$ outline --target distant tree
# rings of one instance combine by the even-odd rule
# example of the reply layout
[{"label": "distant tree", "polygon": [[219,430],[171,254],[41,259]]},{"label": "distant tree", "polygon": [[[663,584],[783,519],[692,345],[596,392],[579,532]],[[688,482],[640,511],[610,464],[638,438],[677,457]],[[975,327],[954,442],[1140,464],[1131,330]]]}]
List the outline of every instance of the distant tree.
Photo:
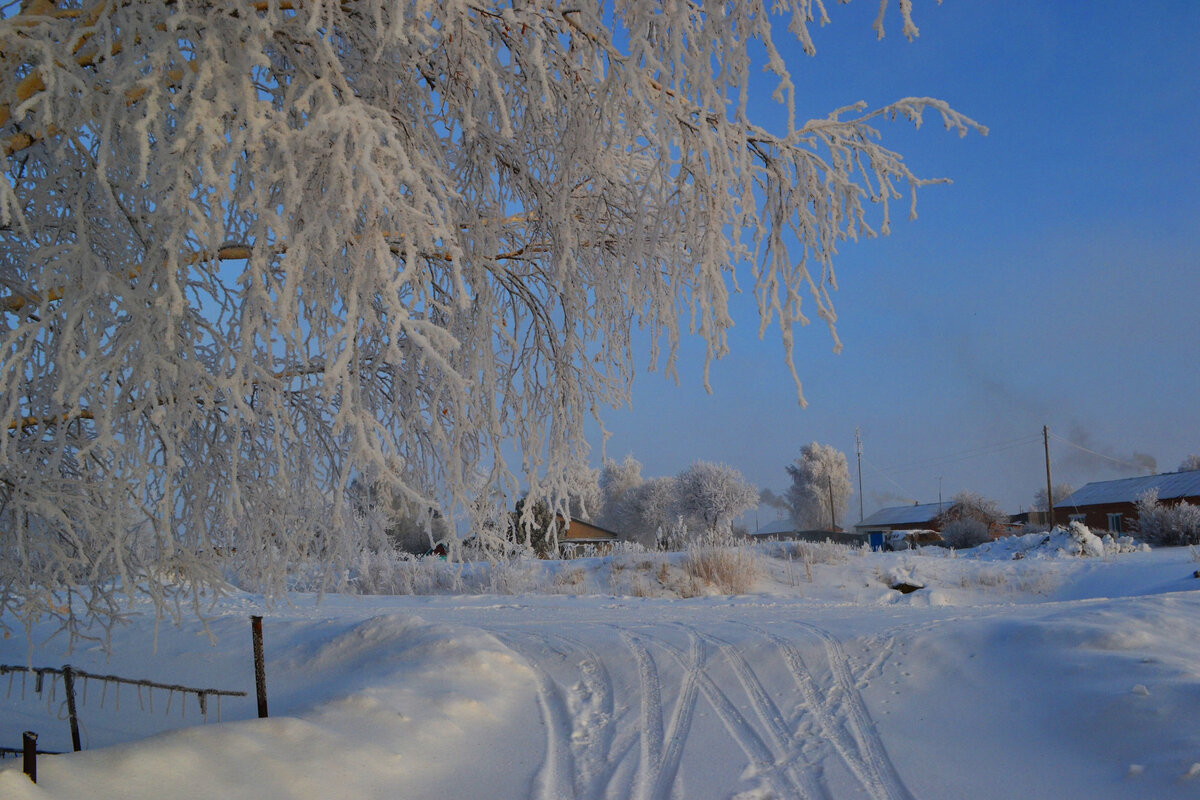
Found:
[{"label": "distant tree", "polygon": [[791,510],[793,520],[799,528],[817,529],[831,527],[837,519],[844,519],[848,500],[853,491],[846,455],[832,446],[813,442],[801,448],[801,457],[786,467],[792,482],[786,493],[786,501]]},{"label": "distant tree", "polygon": [[598,478],[598,487],[600,494],[599,508],[595,518],[598,523],[620,534],[624,523],[626,496],[630,491],[635,490],[644,482],[641,473],[642,465],[630,454],[621,462],[606,459]]},{"label": "distant tree", "polygon": [[1177,471],[1189,471],[1200,470],[1200,454],[1193,454],[1186,457],[1180,464]]},{"label": "distant tree", "polygon": [[398,513],[394,511],[387,521],[386,534],[395,549],[399,551],[419,555],[429,552],[434,546],[449,539],[453,531],[449,523],[441,513],[415,501],[409,501],[401,504]]},{"label": "distant tree", "polygon": [[[1057,503],[1074,492],[1074,486],[1064,483],[1059,483],[1052,486],[1053,498],[1053,503]],[[1046,491],[1043,486],[1036,491],[1034,499],[1034,509],[1041,511],[1049,511],[1050,507],[1046,501]]]},{"label": "distant tree", "polygon": [[696,461],[677,476],[678,503],[679,513],[687,520],[693,520],[707,533],[729,533],[734,519],[740,514],[756,505],[759,497],[757,489],[745,481],[740,471],[728,465],[704,461]]},{"label": "distant tree", "polygon": [[[944,539],[946,538],[946,530],[954,523],[963,520],[973,520],[984,526],[989,539],[1000,533],[1008,520],[1008,515],[1004,513],[996,502],[974,492],[964,490],[953,496],[950,505],[938,516],[938,523]],[[978,526],[971,526],[971,530],[978,531]]]},{"label": "distant tree", "polygon": [[677,479],[673,476],[661,476],[644,480],[624,493],[616,516],[617,522],[613,530],[625,539],[638,542],[649,548],[656,547],[677,525],[679,515],[679,489]]}]

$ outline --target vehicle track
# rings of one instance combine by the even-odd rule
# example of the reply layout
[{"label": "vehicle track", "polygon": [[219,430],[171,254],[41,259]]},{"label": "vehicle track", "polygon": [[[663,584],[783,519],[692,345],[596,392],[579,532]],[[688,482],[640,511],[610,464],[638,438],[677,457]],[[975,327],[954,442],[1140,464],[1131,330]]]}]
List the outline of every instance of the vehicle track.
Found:
[{"label": "vehicle track", "polygon": [[[716,718],[703,723],[706,738],[723,730],[747,761],[732,786],[757,785],[768,797],[822,800],[851,793],[879,800],[913,800],[891,761],[870,716],[841,643],[826,630],[792,619],[769,630],[741,620],[706,626],[676,621],[631,625],[595,621],[575,625],[569,635],[511,622],[484,626],[526,661],[533,672],[547,743],[531,794],[542,800],[628,798],[643,800],[701,797],[706,785],[683,787],[688,752],[699,709],[710,707]],[[831,787],[829,767],[835,763],[838,784]]]},{"label": "vehicle track", "polygon": [[826,631],[810,624],[796,621],[790,623],[820,641],[830,668],[833,682],[827,691],[821,691],[794,641],[754,625],[744,624],[746,628],[755,631],[775,643],[788,666],[805,701],[806,708],[814,717],[820,729],[850,771],[855,775],[872,797],[878,800],[912,800],[912,796],[896,771],[877,732],[858,690],[843,649],[834,637]]}]

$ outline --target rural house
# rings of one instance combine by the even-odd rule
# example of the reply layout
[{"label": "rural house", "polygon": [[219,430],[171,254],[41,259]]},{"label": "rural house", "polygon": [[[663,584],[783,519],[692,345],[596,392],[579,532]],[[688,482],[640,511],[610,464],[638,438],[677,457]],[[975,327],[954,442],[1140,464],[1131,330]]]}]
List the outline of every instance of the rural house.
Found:
[{"label": "rural house", "polygon": [[594,554],[603,554],[609,552],[614,545],[619,541],[619,536],[614,532],[588,522],[572,517],[567,524],[565,530],[559,536],[559,550],[562,558],[573,558],[589,552],[587,548],[591,547]]},{"label": "rural house", "polygon": [[858,533],[849,533],[842,530],[814,529],[801,529],[791,518],[781,518],[761,527],[746,535],[751,541],[760,542],[783,541],[804,541],[817,542],[830,541],[857,546],[863,542],[863,536]]},{"label": "rural house", "polygon": [[1158,500],[1168,506],[1184,501],[1200,505],[1200,470],[1194,470],[1088,483],[1054,505],[1054,521],[1058,524],[1066,524],[1077,519],[1090,528],[1117,532],[1130,532],[1136,530],[1137,512],[1136,503],[1139,496],[1148,490],[1158,489]]},{"label": "rural house", "polygon": [[940,531],[939,516],[949,508],[950,503],[938,503],[916,504],[883,508],[875,512],[853,527],[857,533],[866,537],[872,548],[881,549],[894,531]]}]

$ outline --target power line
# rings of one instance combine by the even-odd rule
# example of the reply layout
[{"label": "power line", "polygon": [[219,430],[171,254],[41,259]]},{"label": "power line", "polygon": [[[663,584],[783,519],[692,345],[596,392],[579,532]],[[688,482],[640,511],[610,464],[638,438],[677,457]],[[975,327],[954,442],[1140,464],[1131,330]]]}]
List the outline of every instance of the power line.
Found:
[{"label": "power line", "polygon": [[932,457],[903,465],[890,467],[886,471],[879,470],[880,474],[889,473],[898,473],[935,467],[980,457],[992,455],[1040,442],[1042,438],[1040,434],[1007,441],[978,446],[964,450],[939,456]]},{"label": "power line", "polygon": [[1092,450],[1053,433],[1049,433],[1049,437],[1082,451],[1098,457],[1103,458],[1118,464],[1140,470],[1147,470],[1147,464],[1137,464],[1122,460],[1112,456]]},{"label": "power line", "polygon": [[868,467],[872,468],[874,472],[897,487],[905,497],[916,498],[916,496],[907,489],[898,483],[878,468],[867,459],[866,459],[864,455],[863,459],[867,464]]}]

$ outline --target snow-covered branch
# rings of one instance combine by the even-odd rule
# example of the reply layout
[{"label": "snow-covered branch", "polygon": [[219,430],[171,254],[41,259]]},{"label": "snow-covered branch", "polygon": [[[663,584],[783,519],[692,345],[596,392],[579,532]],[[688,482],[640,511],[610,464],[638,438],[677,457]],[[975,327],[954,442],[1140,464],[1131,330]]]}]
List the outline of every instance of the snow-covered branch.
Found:
[{"label": "snow-covered branch", "polygon": [[[210,555],[235,547],[277,589],[289,561],[318,554],[334,580],[352,556],[345,491],[358,478],[427,508],[487,508],[474,494],[511,504],[521,484],[565,510],[574,467],[585,458],[584,421],[628,397],[635,324],[650,332],[653,363],[671,373],[685,330],[703,337],[709,360],[724,355],[737,270],[748,264],[763,326],[777,320],[788,353],[806,295],[832,329],[836,243],[888,229],[888,202],[926,183],[877,140],[872,121],[936,111],[958,133],[978,126],[937,101],[914,97],[872,112],[856,107],[800,124],[795,85],[774,41],[772,10],[745,0],[719,6],[631,0],[576,6],[545,0],[515,5],[477,1],[43,2],[0,22],[0,124],[6,180],[0,182],[0,505],[0,605],[36,617],[56,588],[77,581],[94,587],[128,574],[214,579]],[[749,115],[753,42],[762,46],[789,118],[785,130],[768,132]],[[811,49],[806,25],[826,12],[819,0],[792,0],[781,7],[792,31]],[[519,465],[504,461],[510,441],[521,454]]]}]

